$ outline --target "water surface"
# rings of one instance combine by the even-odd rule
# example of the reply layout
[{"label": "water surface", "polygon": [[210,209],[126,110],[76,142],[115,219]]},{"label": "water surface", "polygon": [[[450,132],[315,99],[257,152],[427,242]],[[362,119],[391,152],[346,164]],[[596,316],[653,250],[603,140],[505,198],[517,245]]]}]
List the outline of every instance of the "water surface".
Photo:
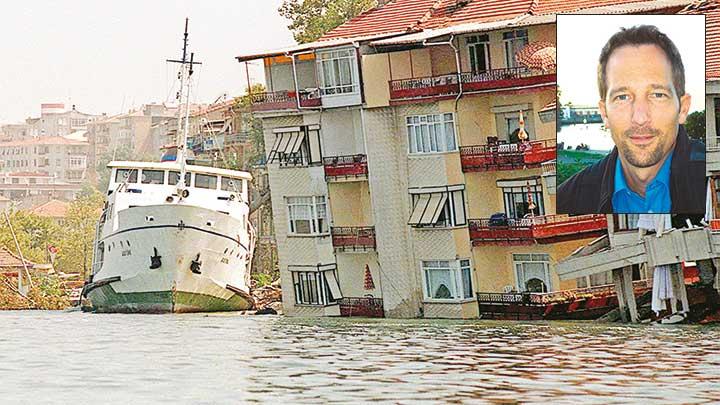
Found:
[{"label": "water surface", "polygon": [[32,311],[0,311],[0,402],[81,404],[112,403],[232,403],[263,402],[291,404],[340,402],[439,403],[708,403],[720,401],[720,327],[640,325],[600,325],[589,323],[399,320],[337,318],[307,319],[226,314],[143,315],[93,314]]},{"label": "water surface", "polygon": [[574,149],[581,143],[588,145],[590,150],[601,151],[605,153],[609,152],[614,147],[614,143],[608,130],[603,129],[603,124],[597,123],[581,124],[565,125],[558,127],[557,142],[564,142],[566,150],[569,145]]}]

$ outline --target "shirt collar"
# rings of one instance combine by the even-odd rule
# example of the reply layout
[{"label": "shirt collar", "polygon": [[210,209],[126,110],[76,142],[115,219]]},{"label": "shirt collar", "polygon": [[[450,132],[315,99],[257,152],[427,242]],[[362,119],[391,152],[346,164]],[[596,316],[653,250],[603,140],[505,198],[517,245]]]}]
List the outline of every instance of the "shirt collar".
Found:
[{"label": "shirt collar", "polygon": [[[647,187],[655,183],[661,183],[664,187],[669,187],[670,179],[670,173],[671,163],[674,151],[673,149],[668,156],[658,172],[655,178],[649,183]],[[621,164],[621,160],[619,156],[616,160],[614,182],[614,189],[613,196],[614,196],[621,192],[633,192],[628,186],[625,179]]]}]

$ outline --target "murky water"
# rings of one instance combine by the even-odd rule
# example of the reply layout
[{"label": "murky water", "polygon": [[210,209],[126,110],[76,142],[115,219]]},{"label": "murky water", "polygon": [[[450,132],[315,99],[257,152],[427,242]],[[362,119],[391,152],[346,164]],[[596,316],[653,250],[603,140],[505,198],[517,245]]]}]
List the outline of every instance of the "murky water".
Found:
[{"label": "murky water", "polygon": [[587,144],[591,150],[602,151],[609,151],[614,147],[614,143],[610,135],[610,132],[602,129],[603,125],[599,123],[593,123],[591,124],[578,124],[562,126],[558,127],[557,142],[564,142],[566,148],[570,145],[573,149],[581,143]]},{"label": "murky water", "polygon": [[53,312],[0,312],[0,403],[59,403],[64,404],[131,403],[234,403],[257,402],[284,403],[372,402],[415,403],[419,401],[451,403],[707,403],[720,401],[720,327],[643,325],[639,326],[611,326],[588,323],[514,323],[477,321],[381,320],[355,319],[306,319],[240,316],[236,314],[140,315],[106,315]]}]

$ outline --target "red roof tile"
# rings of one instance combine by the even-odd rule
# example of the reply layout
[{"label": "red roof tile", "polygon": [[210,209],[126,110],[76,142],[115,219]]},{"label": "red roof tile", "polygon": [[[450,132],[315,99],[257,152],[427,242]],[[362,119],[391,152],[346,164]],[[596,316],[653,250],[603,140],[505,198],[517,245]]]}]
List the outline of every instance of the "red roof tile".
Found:
[{"label": "red roof tile", "polygon": [[65,218],[68,210],[69,204],[65,202],[57,200],[51,200],[47,202],[34,207],[29,210],[32,213],[42,217],[59,218]]},{"label": "red roof tile", "polygon": [[716,80],[720,79],[720,2],[716,1],[704,1],[697,4],[689,6],[679,14],[704,14],[706,22],[705,28],[706,28],[705,40],[706,58],[705,64],[706,68],[706,80]]},{"label": "red roof tile", "polygon": [[[23,261],[17,256],[11,252],[6,248],[4,246],[0,246],[0,268],[23,268]],[[25,258],[25,262],[28,267],[32,267],[36,264],[26,259]]]},{"label": "red roof tile", "polygon": [[383,6],[377,7],[365,12],[323,35],[321,40],[327,40],[339,38],[349,38],[387,33],[403,33],[408,31],[420,21],[432,8],[436,4],[444,0],[394,0]]}]

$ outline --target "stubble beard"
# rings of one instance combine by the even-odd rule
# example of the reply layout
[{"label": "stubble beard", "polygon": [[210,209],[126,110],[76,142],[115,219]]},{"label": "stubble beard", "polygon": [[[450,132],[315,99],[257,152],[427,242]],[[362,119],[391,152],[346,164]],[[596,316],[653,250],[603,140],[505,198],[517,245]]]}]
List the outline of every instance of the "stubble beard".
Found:
[{"label": "stubble beard", "polygon": [[[663,147],[664,146],[662,132],[655,128],[632,128],[625,131],[622,135],[622,141],[617,144],[619,152],[631,166],[641,168],[646,168],[654,166],[662,160],[665,154]],[[649,134],[655,137],[657,141],[646,145],[634,145],[629,137],[637,134]]]}]

